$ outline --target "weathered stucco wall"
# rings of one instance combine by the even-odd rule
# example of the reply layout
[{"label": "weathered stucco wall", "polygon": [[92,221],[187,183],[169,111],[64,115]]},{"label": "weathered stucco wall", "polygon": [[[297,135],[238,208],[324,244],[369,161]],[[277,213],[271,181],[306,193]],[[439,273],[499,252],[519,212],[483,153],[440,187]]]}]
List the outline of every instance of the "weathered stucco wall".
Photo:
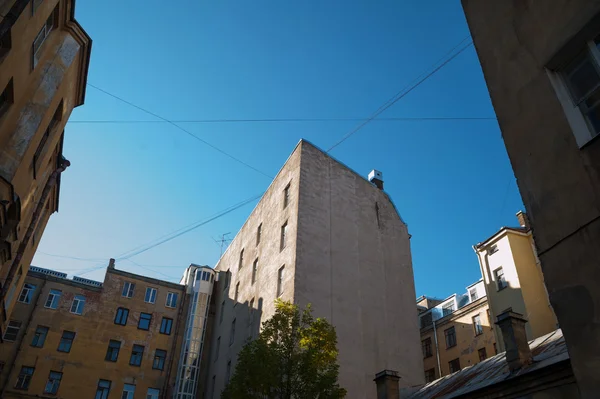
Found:
[{"label": "weathered stucco wall", "polygon": [[414,303],[415,291],[408,231],[386,194],[352,171],[308,143],[302,142],[297,247],[294,301],[302,306],[311,302],[316,316],[327,318],[336,328],[338,339],[340,374],[340,384],[348,390],[349,397],[374,398],[373,379],[376,373],[385,369],[399,371],[402,387],[424,382],[419,341],[419,331]]},{"label": "weathered stucco wall", "polygon": [[[600,167],[600,142],[597,138],[579,149],[573,132],[551,83],[545,67],[567,44],[576,47],[582,46],[600,30],[598,19],[600,0],[505,1],[487,2],[475,0],[462,0],[463,6],[519,188],[532,224],[535,241],[551,303],[564,333],[574,371],[583,397],[595,397],[600,387],[600,300]],[[590,37],[576,36],[585,27],[589,28]]]}]

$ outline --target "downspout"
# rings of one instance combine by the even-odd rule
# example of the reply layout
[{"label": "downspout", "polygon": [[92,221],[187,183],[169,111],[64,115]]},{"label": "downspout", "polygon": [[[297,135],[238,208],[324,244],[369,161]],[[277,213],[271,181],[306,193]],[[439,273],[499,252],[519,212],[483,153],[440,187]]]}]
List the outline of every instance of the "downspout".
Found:
[{"label": "downspout", "polygon": [[[167,374],[161,392],[161,398],[166,399],[170,397],[167,394],[168,389],[174,360],[176,356],[176,349],[182,316],[186,303],[187,295],[186,291],[187,287],[187,281],[185,286],[182,290],[182,302],[178,312],[176,324],[175,326],[174,337],[171,347],[170,354],[169,366],[167,370]],[[181,340],[183,346],[185,344],[184,339]]]},{"label": "downspout", "polygon": [[432,313],[432,319],[433,327],[434,339],[436,350],[436,355],[439,377],[437,378],[441,378],[442,376],[441,364],[440,361],[439,348],[437,336],[436,326],[436,322],[433,318],[433,311]]},{"label": "downspout", "polygon": [[5,390],[11,375],[14,369],[15,365],[15,361],[21,351],[23,343],[25,340],[28,330],[30,324],[34,314],[38,306],[40,299],[42,293],[47,281],[48,280],[44,279],[43,283],[38,291],[38,293],[35,299],[33,307],[29,316],[26,322],[24,332],[19,343],[17,350],[12,357],[10,361],[10,368],[0,386],[0,398],[4,398]]},{"label": "downspout", "polygon": [[30,223],[20,244],[14,260],[10,267],[8,274],[1,291],[0,292],[0,303],[4,303],[8,288],[11,284],[17,269],[37,225],[38,220],[43,211],[48,196],[60,175],[66,168],[70,166],[70,162],[66,159],[62,158],[57,168],[48,179],[32,216]]}]

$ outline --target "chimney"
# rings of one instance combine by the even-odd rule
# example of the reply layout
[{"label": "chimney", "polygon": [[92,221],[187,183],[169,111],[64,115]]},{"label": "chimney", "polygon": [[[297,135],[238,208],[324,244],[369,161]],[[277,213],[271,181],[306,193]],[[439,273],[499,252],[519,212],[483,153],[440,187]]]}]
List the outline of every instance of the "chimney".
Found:
[{"label": "chimney", "polygon": [[383,190],[383,183],[382,172],[374,169],[369,173],[368,178],[369,182],[373,183],[375,186],[381,190]]},{"label": "chimney", "polygon": [[522,314],[516,313],[510,309],[498,315],[496,324],[500,327],[506,350],[506,358],[511,372],[521,368],[532,363],[532,354],[527,339],[525,327],[527,320]]},{"label": "chimney", "polygon": [[108,268],[110,269],[114,269],[115,267],[115,260],[114,258],[110,258]]},{"label": "chimney", "polygon": [[376,376],[374,380],[376,384],[377,394],[377,399],[400,399],[399,382],[400,378],[397,371],[389,370],[386,369],[376,374]]},{"label": "chimney", "polygon": [[522,211],[520,211],[516,213],[516,216],[521,227],[523,227],[529,229],[530,227],[529,219],[528,218],[527,214]]}]

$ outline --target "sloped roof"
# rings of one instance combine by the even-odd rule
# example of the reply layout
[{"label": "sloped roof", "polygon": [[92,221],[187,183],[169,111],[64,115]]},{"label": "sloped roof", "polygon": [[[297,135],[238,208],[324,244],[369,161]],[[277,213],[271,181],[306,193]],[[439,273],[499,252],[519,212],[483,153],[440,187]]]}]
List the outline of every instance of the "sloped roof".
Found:
[{"label": "sloped roof", "polygon": [[457,372],[434,381],[418,388],[404,397],[408,399],[446,399],[457,398],[467,393],[491,386],[495,384],[513,379],[570,358],[569,357],[562,331],[560,329],[529,342],[533,357],[533,364],[512,373],[509,370],[504,352],[487,359],[475,365],[467,367]]}]

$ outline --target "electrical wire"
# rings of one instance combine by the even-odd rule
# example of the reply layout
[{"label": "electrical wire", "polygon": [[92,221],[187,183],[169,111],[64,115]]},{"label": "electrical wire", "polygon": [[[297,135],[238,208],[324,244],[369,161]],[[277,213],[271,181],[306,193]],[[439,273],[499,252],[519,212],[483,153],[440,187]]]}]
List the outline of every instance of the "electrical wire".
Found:
[{"label": "electrical wire", "polygon": [[[403,89],[394,97],[386,102],[381,106],[368,118],[344,136],[337,142],[329,148],[326,152],[330,152],[360,130],[366,125],[411,92],[425,81],[432,76],[455,58],[473,44],[472,41],[450,56],[449,57],[445,56],[445,60],[431,71],[425,75],[421,74],[422,77],[417,79],[416,83],[410,85],[407,89]],[[449,52],[450,54],[466,40],[464,38],[460,43],[452,48]]]},{"label": "electrical wire", "polygon": [[236,157],[201,138],[173,122],[161,116],[122,98],[96,86],[88,82],[87,85],[99,91],[124,103],[128,105],[144,112],[174,126],[175,127],[188,135],[222,154],[239,163],[270,179],[273,179],[273,177]]},{"label": "electrical wire", "polygon": [[[173,123],[194,123],[201,124],[224,123],[285,123],[308,122],[348,122],[363,121],[369,118],[274,118],[272,119],[210,119],[188,120],[172,120]],[[386,118],[378,118],[374,120],[380,122],[389,121],[439,121],[490,120],[498,120],[494,117],[388,117]],[[161,120],[71,120],[67,123],[84,124],[133,124],[156,123],[169,123]]]},{"label": "electrical wire", "polygon": [[46,252],[41,251],[37,250],[36,254],[40,254],[52,257],[62,258],[66,259],[79,260],[77,261],[91,262],[98,263],[96,262],[104,261],[104,259],[96,258],[83,258],[64,255],[46,253]]}]

